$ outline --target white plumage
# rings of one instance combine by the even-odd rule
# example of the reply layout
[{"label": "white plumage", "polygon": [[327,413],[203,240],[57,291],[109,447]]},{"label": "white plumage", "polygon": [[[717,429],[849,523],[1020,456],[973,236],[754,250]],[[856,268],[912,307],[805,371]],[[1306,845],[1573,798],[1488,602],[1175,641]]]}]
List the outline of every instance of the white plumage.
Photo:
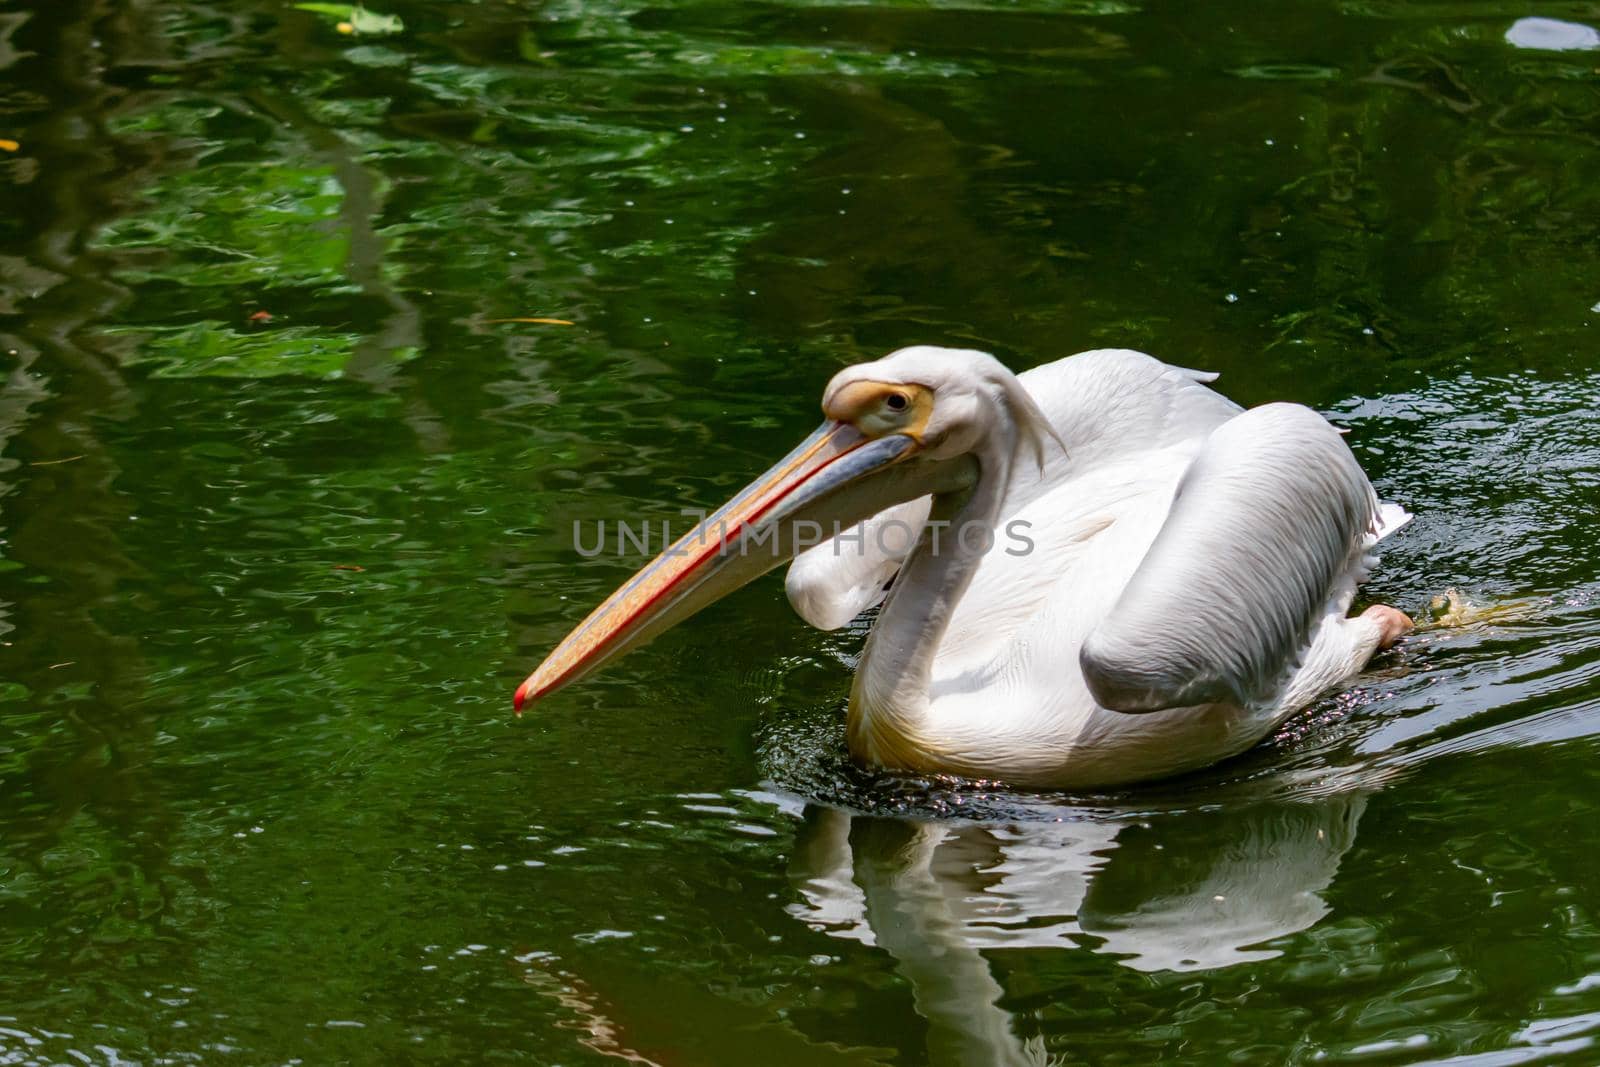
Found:
[{"label": "white plumage", "polygon": [[[903,599],[924,601],[953,568],[927,555],[900,580],[863,657],[851,713],[853,747],[868,761],[919,771],[944,771],[1029,785],[1081,787],[1123,784],[1204,766],[1246,749],[1314,696],[1360,671],[1386,634],[1375,617],[1345,617],[1374,545],[1409,517],[1395,507],[1380,509],[1369,483],[1337,431],[1309,408],[1281,403],[1244,411],[1203,384],[1215,377],[1174,367],[1129,349],[1081,353],[1017,376],[1065,446],[1047,449],[1042,470],[1021,456],[991,518],[1000,540],[979,562],[946,614],[921,621],[940,628],[925,689],[905,666],[916,633],[885,643]],[[839,627],[873,604],[904,559],[877,550],[880,538],[866,536],[867,553],[829,542],[808,550],[792,564],[785,587],[797,611],[815,626]],[[1010,375],[996,360],[981,354],[911,347],[844,373],[871,380],[914,381],[934,377],[922,364],[960,362],[983,376]],[[1023,521],[1033,551],[1012,556],[1004,530]],[[900,520],[926,518],[926,497],[891,509]]]}]

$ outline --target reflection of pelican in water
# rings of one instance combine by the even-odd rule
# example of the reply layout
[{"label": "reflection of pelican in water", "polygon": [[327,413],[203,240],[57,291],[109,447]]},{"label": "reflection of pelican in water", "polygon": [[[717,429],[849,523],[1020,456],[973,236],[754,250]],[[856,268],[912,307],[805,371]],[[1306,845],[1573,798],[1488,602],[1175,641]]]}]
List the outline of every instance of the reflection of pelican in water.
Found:
[{"label": "reflection of pelican in water", "polygon": [[859,666],[849,706],[848,744],[861,762],[909,771],[951,773],[1047,787],[1096,787],[1173,775],[1241,752],[1328,687],[1341,683],[1412,625],[1402,613],[1380,605],[1355,618],[1345,616],[1376,541],[1407,518],[1399,508],[1381,507],[1350,450],[1323,417],[1297,404],[1271,404],[1245,412],[1204,385],[1210,376],[1171,367],[1140,353],[1110,350],[1080,354],[1017,376],[983,352],[914,346],[838,373],[822,398],[827,421],[813,436],[613,594],[561,643],[517,691],[517,705],[552,693],[807,548],[821,530],[839,535],[800,554],[788,576],[790,599],[808,622],[834,629],[884,600]]},{"label": "reflection of pelican in water", "polygon": [[1079,947],[1110,955],[1140,971],[1210,969],[1277,956],[1270,941],[1309,928],[1330,910],[1322,898],[1354,838],[1366,795],[1348,794],[1305,802],[1260,803],[1249,807],[1151,816],[1145,819],[991,824],[865,817],[814,805],[807,807],[789,874],[802,899],[789,907],[792,914],[821,932],[881,947],[894,957],[930,1027],[930,1055],[934,1062],[1010,1065],[1045,1063],[1041,1046],[1018,1037],[983,952],[1018,948]]}]

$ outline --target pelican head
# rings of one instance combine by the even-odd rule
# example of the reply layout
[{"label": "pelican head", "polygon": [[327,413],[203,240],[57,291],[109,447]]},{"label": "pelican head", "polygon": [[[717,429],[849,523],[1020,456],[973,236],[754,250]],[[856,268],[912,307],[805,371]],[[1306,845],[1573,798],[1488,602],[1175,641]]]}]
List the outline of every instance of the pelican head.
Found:
[{"label": "pelican head", "polygon": [[793,450],[616,590],[563,640],[515,692],[517,711],[594,671],[605,662],[644,643],[807,548],[891,506],[931,494],[937,498],[968,494],[995,455],[1007,457],[1001,477],[1008,477],[1010,453],[1022,445],[1042,464],[1046,442],[1056,434],[1017,378],[995,358],[979,351],[919,346],[900,349],[879,360],[846,368],[834,376],[822,394],[823,424]]}]

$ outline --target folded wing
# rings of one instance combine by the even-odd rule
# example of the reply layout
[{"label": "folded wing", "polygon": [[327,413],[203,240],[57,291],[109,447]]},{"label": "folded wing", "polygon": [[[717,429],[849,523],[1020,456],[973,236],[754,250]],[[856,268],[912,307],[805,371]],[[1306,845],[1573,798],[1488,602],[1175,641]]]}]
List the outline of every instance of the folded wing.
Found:
[{"label": "folded wing", "polygon": [[1378,524],[1378,504],[1372,487],[1338,432],[1316,413],[1298,404],[1271,404],[1242,413],[1213,430],[1179,482],[1166,521],[1111,612],[1084,641],[1079,662],[1096,702],[1114,710],[1138,712],[1223,702],[1246,706],[1267,702],[1294,668],[1331,596],[1359,566]]}]

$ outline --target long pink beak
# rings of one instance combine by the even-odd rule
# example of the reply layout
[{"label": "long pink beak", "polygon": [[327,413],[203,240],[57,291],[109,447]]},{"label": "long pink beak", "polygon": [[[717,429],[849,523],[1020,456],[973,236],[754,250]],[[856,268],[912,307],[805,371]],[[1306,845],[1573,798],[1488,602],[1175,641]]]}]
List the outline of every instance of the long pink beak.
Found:
[{"label": "long pink beak", "polygon": [[591,672],[607,660],[647,640],[792,556],[797,547],[793,533],[766,528],[793,516],[797,509],[838,487],[909,455],[918,445],[908,437],[867,438],[851,424],[829,420],[775,466],[768,470],[616,590],[561,642],[515,692],[514,704],[519,716],[524,706]]}]

